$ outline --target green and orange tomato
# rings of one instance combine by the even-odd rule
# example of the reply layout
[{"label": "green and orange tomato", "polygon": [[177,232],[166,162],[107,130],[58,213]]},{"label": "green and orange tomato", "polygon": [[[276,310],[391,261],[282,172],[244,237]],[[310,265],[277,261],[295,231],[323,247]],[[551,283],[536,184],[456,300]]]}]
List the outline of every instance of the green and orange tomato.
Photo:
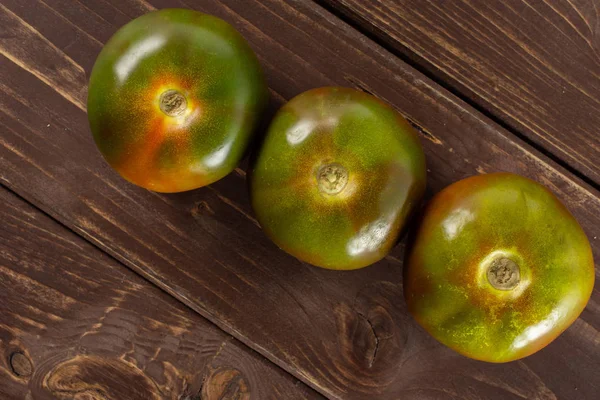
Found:
[{"label": "green and orange tomato", "polygon": [[190,10],[178,9],[164,9],[141,16],[121,28],[104,47],[95,64],[90,79],[88,101],[89,121],[95,142],[108,163],[126,179],[140,186],[159,192],[179,192],[207,185],[221,178],[233,170],[244,154],[268,99],[268,90],[257,58],[243,37],[229,24],[218,18]]},{"label": "green and orange tomato", "polygon": [[345,270],[361,268],[377,261],[384,257],[398,240],[401,231],[410,215],[419,203],[425,189],[426,171],[424,154],[416,133],[404,118],[388,105],[368,94],[348,88],[328,87],[308,91],[296,97],[283,106],[274,118],[261,147],[256,155],[250,178],[251,201],[259,222],[269,237],[281,248],[299,259],[320,267]]},{"label": "green and orange tomato", "polygon": [[437,340],[468,357],[491,362],[506,362],[527,356],[546,346],[570,325],[583,310],[591,294],[594,282],[594,265],[590,244],[579,224],[560,201],[542,185],[523,177],[506,172],[472,177],[453,184],[436,195],[427,206],[407,258],[405,268],[404,291],[409,310],[420,324]]}]

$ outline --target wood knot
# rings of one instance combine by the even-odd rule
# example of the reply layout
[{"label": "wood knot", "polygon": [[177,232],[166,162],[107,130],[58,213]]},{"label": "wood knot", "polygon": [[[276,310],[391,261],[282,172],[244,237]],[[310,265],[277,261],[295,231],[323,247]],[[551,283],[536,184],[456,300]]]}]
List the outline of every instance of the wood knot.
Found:
[{"label": "wood knot", "polygon": [[340,337],[340,341],[341,349],[347,361],[357,368],[364,371],[372,368],[378,355],[380,343],[380,339],[373,324],[365,315],[361,314],[344,304],[340,304],[335,309]]},{"label": "wood knot", "polygon": [[202,389],[202,400],[250,400],[250,391],[248,383],[240,371],[235,369],[227,368],[225,369],[219,369],[213,372],[206,380]]},{"label": "wood knot", "polygon": [[213,209],[209,206],[208,202],[203,200],[196,203],[192,209],[191,214],[192,212],[192,216],[196,217],[196,218],[209,215],[210,216],[214,215],[215,213]]},{"label": "wood knot", "polygon": [[195,395],[183,395],[177,398],[179,399],[176,400],[202,400],[200,393]]},{"label": "wood knot", "polygon": [[10,366],[12,371],[16,376],[21,377],[30,377],[33,372],[33,367],[32,363],[28,357],[24,353],[20,352],[13,352],[10,356]]},{"label": "wood knot", "polygon": [[396,305],[402,297],[400,286],[387,282],[377,282],[368,285],[359,292],[352,304],[338,304],[335,309],[340,349],[345,361],[339,368],[345,368],[344,374],[353,374],[357,382],[361,382],[365,389],[372,393],[375,388],[380,389],[384,388],[396,378],[402,360],[402,356],[408,340],[408,332],[404,329],[410,322],[405,311]]},{"label": "wood knot", "polygon": [[158,400],[164,397],[153,380],[134,365],[119,359],[113,359],[90,355],[79,355],[53,367],[42,379],[42,386],[46,393],[50,393],[54,399],[61,400],[118,400],[122,399],[135,400]]}]

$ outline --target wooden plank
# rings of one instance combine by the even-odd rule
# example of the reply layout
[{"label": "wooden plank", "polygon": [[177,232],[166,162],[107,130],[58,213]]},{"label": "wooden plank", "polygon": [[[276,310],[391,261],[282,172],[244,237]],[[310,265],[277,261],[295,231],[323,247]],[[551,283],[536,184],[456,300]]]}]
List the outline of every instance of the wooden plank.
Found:
[{"label": "wooden plank", "polygon": [[410,59],[421,68],[525,136],[534,143],[564,161],[599,185],[600,173],[598,162],[600,150],[600,3],[596,0],[509,0],[505,1],[369,0],[317,0],[337,11],[361,30],[375,37],[389,49]]},{"label": "wooden plank", "polygon": [[3,400],[20,399],[51,399],[64,400],[77,398],[146,400],[157,399],[318,399],[322,397],[265,359],[79,237],[6,190],[0,187],[0,217],[3,222],[0,227],[0,375],[0,396]]},{"label": "wooden plank", "polygon": [[[139,0],[104,2],[99,0],[81,3],[58,0],[32,1],[4,0],[4,17],[22,30],[16,40],[21,46],[0,41],[0,50],[9,57],[0,60],[0,82],[6,82],[0,95],[2,133],[0,151],[0,178],[5,184],[178,299],[331,398],[440,398],[444,396],[475,398],[583,398],[595,395],[600,378],[599,359],[600,297],[597,290],[581,319],[551,346],[527,360],[507,365],[490,365],[468,360],[435,343],[414,323],[405,310],[401,292],[401,262],[404,246],[399,246],[387,259],[367,269],[343,273],[308,267],[278,250],[259,230],[248,203],[243,169],[207,188],[175,195],[156,194],[128,185],[105,164],[93,145],[85,114],[77,104],[77,90],[61,94],[63,76],[56,75],[55,65],[65,65],[65,56],[81,66],[94,63],[82,49],[92,45],[97,52],[103,39],[96,31],[98,23],[116,30],[123,20],[163,5],[191,7],[220,16],[233,23],[249,40],[263,63],[273,95],[271,112],[285,100],[311,87],[335,84],[362,88],[393,104],[419,128],[428,159],[430,193],[468,175],[501,170],[517,172],[537,179],[555,191],[576,215],[592,239],[600,235],[600,201],[596,191],[576,179],[453,96],[310,1],[263,0],[204,2],[152,1],[152,5]],[[45,23],[45,19],[64,23],[63,29],[86,32],[78,43],[63,48]],[[85,75],[73,66],[70,72],[85,86]],[[19,50],[26,45],[38,48],[34,55]],[[600,246],[596,239],[591,241],[597,258]]]}]

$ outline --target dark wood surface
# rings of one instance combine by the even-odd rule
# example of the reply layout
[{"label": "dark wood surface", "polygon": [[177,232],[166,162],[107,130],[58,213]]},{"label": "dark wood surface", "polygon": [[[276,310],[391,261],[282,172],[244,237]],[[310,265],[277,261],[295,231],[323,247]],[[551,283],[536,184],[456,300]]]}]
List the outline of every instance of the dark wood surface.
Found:
[{"label": "dark wood surface", "polygon": [[99,0],[80,2],[69,0],[4,0],[0,10],[0,85],[0,179],[3,184],[252,348],[330,398],[432,399],[453,398],[492,399],[530,398],[591,399],[598,393],[600,382],[600,296],[597,289],[581,318],[554,343],[531,358],[497,366],[469,360],[439,345],[414,323],[405,309],[401,291],[402,243],[383,261],[371,267],[348,273],[321,270],[301,263],[277,249],[261,232],[249,206],[243,168],[209,187],[176,195],[155,194],[125,183],[103,162],[92,141],[85,113],[86,77],[103,43],[125,22],[156,7],[178,6],[198,9],[221,17],[232,23],[248,39],[264,66],[272,92],[271,113],[287,99],[307,89],[332,84],[357,87],[390,102],[418,128],[428,158],[429,194],[468,175],[502,170],[516,172],[534,178],[552,189],[579,219],[590,238],[596,258],[600,255],[600,201],[597,191],[400,60],[315,3],[306,0],[186,1]]},{"label": "dark wood surface", "polygon": [[535,143],[588,177],[599,187],[600,183],[600,169],[597,164],[600,150],[600,2],[596,0],[463,0],[451,1],[429,0],[319,0],[397,53],[402,55]]},{"label": "dark wood surface", "polygon": [[125,268],[115,260],[4,189],[0,187],[0,306],[0,399],[5,400],[35,399],[152,400],[170,399],[179,400],[318,399],[322,397],[302,383],[137,275]]}]

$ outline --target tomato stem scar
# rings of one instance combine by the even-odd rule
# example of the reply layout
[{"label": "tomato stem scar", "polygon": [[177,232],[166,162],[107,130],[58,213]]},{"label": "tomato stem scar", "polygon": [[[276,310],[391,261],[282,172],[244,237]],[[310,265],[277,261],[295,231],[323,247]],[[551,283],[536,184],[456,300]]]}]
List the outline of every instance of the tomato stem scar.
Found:
[{"label": "tomato stem scar", "polygon": [[512,290],[520,283],[520,270],[518,265],[510,259],[505,257],[501,257],[494,260],[489,266],[487,272],[487,276],[488,280],[493,287],[499,290]]},{"label": "tomato stem scar", "polygon": [[348,172],[345,167],[337,163],[330,163],[320,167],[317,173],[317,181],[319,190],[323,193],[331,195],[335,195],[341,192],[346,187],[348,180]]},{"label": "tomato stem scar", "polygon": [[169,116],[174,117],[181,115],[187,107],[187,101],[184,95],[178,91],[173,89],[171,89],[162,93],[159,100],[159,105],[162,112]]}]

